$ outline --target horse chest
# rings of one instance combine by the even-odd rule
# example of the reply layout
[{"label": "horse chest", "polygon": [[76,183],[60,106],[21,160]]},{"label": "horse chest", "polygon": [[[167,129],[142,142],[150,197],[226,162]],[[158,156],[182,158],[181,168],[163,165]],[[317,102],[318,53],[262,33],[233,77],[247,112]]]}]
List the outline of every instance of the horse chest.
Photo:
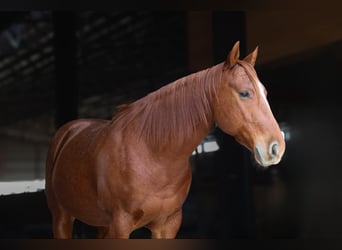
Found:
[{"label": "horse chest", "polygon": [[[163,221],[180,209],[188,193],[191,180],[191,169],[188,161],[181,158],[177,159],[171,159],[164,157],[159,157],[151,156],[149,150],[140,148],[137,142],[125,147],[115,148],[115,155],[110,157],[110,147],[105,148],[109,150],[104,150],[100,152],[97,158],[99,176],[97,190],[100,200],[99,204],[103,210],[107,212],[109,218],[115,217],[126,218],[130,218],[134,227],[140,227],[158,221]],[[121,142],[121,137],[118,136],[118,141]],[[114,145],[122,145],[122,143],[117,143]]]},{"label": "horse chest", "polygon": [[[131,218],[133,224],[136,228],[150,224],[164,221],[171,215],[180,210],[188,193],[191,181],[191,171],[182,174],[171,180],[163,175],[151,175],[154,177],[150,177],[137,174],[130,176],[130,178],[120,178],[116,176],[117,181],[109,183],[106,189],[109,196],[103,197],[101,204],[107,207],[107,211],[112,209],[113,214],[122,213]],[[125,182],[118,181],[125,179]]]}]

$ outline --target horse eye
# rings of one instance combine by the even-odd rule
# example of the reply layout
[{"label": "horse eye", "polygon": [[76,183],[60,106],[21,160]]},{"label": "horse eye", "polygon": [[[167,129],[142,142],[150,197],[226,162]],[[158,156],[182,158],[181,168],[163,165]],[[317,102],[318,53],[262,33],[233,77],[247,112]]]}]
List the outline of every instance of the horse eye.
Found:
[{"label": "horse eye", "polygon": [[250,93],[247,91],[241,91],[239,94],[241,98],[246,98],[244,99],[249,98],[250,98]]}]

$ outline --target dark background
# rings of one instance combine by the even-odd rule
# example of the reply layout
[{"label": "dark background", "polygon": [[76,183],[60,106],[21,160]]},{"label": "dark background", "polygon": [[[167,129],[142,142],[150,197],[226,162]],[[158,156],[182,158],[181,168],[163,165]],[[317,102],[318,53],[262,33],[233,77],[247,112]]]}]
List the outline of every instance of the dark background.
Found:
[{"label": "dark background", "polygon": [[[240,39],[242,57],[259,45],[259,54],[256,69],[269,94],[269,101],[275,116],[288,137],[286,153],[283,160],[278,166],[264,169],[255,166],[249,152],[218,129],[211,131],[220,147],[219,151],[192,156],[193,172],[193,181],[189,196],[184,205],[184,220],[177,238],[226,238],[230,239],[311,238],[342,238],[342,195],[340,153],[341,97],[342,23],[337,11],[246,11],[46,11],[0,12],[0,181],[31,180],[44,178],[45,157],[49,141],[57,128],[68,120],[87,117],[111,119],[117,105],[133,101],[180,77],[223,61],[235,42]],[[0,238],[52,238],[51,222],[43,191],[38,192],[0,196]],[[94,237],[93,228],[77,221],[75,228],[75,238]],[[145,238],[150,234],[142,228],[132,234],[132,238]]]}]

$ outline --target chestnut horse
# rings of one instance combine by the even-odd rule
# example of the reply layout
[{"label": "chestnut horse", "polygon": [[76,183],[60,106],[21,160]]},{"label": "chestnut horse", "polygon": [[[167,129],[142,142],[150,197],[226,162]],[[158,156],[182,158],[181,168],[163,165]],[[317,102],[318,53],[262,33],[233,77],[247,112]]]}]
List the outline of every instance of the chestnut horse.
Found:
[{"label": "chestnut horse", "polygon": [[285,150],[285,142],[281,131],[272,113],[266,98],[266,90],[259,80],[254,67],[258,48],[242,60],[239,59],[239,41],[232,48],[225,62],[177,80],[130,104],[121,106],[112,120],[81,119],[67,123],[56,132],[49,150],[46,168],[46,196],[53,220],[53,232],[55,238],[71,238],[74,219],[99,228],[98,238],[129,238],[131,232],[137,228],[146,227],[152,232],[152,238],[175,238],[182,221],[182,205],[188,194],[192,176],[189,158],[196,147],[212,128],[216,124],[225,132],[235,137],[237,141],[249,149],[258,163],[265,167],[279,162]]}]

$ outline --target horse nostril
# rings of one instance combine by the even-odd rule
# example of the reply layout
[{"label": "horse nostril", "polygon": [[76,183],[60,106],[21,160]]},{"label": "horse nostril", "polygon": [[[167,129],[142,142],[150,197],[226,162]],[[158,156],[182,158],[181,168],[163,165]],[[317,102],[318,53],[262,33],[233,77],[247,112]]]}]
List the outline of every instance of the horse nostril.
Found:
[{"label": "horse nostril", "polygon": [[273,158],[274,157],[278,155],[278,152],[279,146],[277,142],[273,142],[272,144],[271,142],[270,149],[270,154]]}]

